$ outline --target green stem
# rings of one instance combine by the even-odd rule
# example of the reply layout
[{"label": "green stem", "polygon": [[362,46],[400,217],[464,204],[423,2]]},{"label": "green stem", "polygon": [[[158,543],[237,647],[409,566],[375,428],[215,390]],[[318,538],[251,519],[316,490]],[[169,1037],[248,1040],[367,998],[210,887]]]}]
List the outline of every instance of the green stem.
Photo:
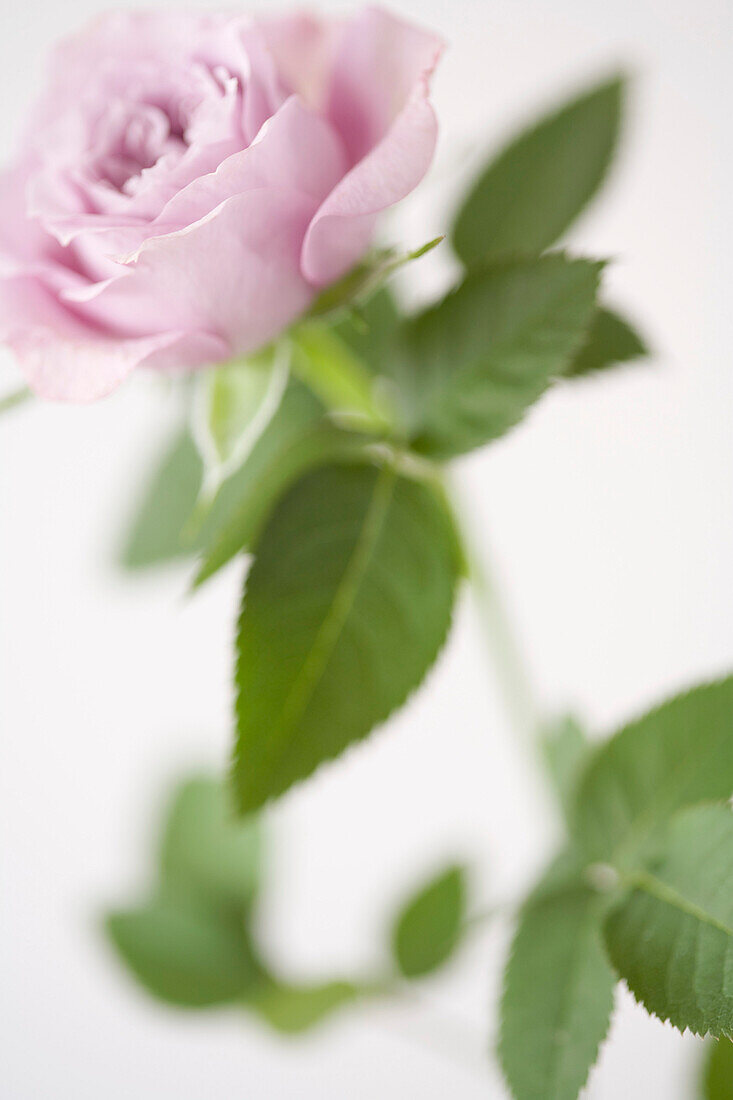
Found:
[{"label": "green stem", "polygon": [[31,398],[32,394],[30,390],[26,387],[22,387],[5,395],[0,398],[0,414],[1,414],[24,403]]},{"label": "green stem", "polygon": [[505,708],[512,726],[533,751],[542,754],[539,738],[541,710],[517,640],[497,585],[493,577],[485,540],[480,553],[476,550],[469,524],[465,518],[466,510],[461,507],[459,494],[454,489],[451,495],[455,503],[458,496],[458,514],[468,575],[484,630],[484,634],[502,692]]}]

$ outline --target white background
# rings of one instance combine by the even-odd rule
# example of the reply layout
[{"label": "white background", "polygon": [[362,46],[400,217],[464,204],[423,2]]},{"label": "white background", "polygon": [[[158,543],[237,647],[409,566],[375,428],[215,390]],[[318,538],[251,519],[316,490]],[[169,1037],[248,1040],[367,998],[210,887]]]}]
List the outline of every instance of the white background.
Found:
[{"label": "white background", "polygon": [[[283,1044],[237,1014],[174,1014],[147,1000],[115,962],[98,932],[98,912],[143,890],[155,808],[171,777],[199,762],[221,769],[230,739],[231,641],[242,568],[238,562],[192,601],[185,599],[186,569],[131,580],[114,573],[112,554],[137,484],[178,411],[170,391],[143,377],[92,409],[29,405],[0,422],[2,570],[0,815],[2,826],[0,1093],[5,1100],[87,1100],[306,1097],[504,1097],[498,1072],[486,1063],[507,929],[501,922],[472,940],[449,975],[423,985],[418,1002],[349,1014],[302,1043]],[[393,5],[441,30],[451,44],[434,85],[443,134],[433,175],[392,222],[391,237],[414,246],[444,230],[450,199],[486,148],[558,94],[620,63],[634,74],[632,113],[610,187],[574,233],[572,245],[615,260],[607,278],[609,297],[633,315],[657,352],[652,363],[553,392],[509,438],[471,458],[458,468],[474,526],[490,546],[541,699],[549,708],[575,708],[599,735],[672,690],[733,668],[733,469],[731,447],[730,175],[731,23],[728,0],[542,0],[407,1]],[[369,741],[289,796],[269,816],[274,849],[262,930],[276,958],[294,974],[326,975],[379,962],[384,920],[405,886],[453,853],[473,861],[477,905],[518,897],[553,844],[557,826],[530,757],[508,725],[473,610],[464,599],[447,651],[410,708]],[[611,1035],[586,1093],[595,1100],[691,1097],[698,1044],[653,1021],[620,994]],[[0,147],[9,157],[18,121],[38,87],[48,46],[105,6],[94,0],[24,0],[6,8],[0,40]],[[421,266],[425,292],[444,277],[439,256]]]}]

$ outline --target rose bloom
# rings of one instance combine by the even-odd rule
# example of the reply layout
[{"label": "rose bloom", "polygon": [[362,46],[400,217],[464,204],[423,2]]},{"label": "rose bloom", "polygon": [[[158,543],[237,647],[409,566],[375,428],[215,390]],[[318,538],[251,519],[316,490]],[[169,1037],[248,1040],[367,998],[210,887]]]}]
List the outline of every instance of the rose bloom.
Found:
[{"label": "rose bloom", "polygon": [[46,398],[84,402],[107,394],[138,364],[166,371],[221,362],[264,345],[304,312],[320,288],[341,277],[366,252],[378,213],[410,193],[427,171],[436,143],[436,119],[428,98],[428,81],[442,46],[433,35],[371,7],[348,21],[323,21],[307,16],[255,20],[230,14],[144,13],[109,15],[55,50],[47,88],[28,123],[16,165],[0,180],[0,338],[12,348],[31,388]]}]

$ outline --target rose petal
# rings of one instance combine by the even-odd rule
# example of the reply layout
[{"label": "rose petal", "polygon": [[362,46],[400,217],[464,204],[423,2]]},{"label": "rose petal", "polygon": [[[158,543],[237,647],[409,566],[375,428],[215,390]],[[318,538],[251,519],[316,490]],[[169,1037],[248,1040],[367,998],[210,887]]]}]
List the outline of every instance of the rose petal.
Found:
[{"label": "rose petal", "polygon": [[315,285],[325,285],[340,277],[356,263],[368,246],[378,214],[410,193],[424,176],[432,160],[437,138],[437,119],[428,98],[428,81],[443,46],[438,39],[375,9],[371,9],[347,28],[340,50],[331,93],[331,115],[353,159],[361,157],[320,206],[306,234],[301,261],[304,276]]},{"label": "rose petal", "polygon": [[227,199],[199,221],[179,231],[145,241],[135,262],[119,276],[85,290],[62,295],[86,322],[128,336],[164,330],[213,332],[226,342],[235,354],[251,351],[269,341],[306,308],[314,293],[299,271],[300,242],[314,208],[313,201],[295,191],[258,189]]}]

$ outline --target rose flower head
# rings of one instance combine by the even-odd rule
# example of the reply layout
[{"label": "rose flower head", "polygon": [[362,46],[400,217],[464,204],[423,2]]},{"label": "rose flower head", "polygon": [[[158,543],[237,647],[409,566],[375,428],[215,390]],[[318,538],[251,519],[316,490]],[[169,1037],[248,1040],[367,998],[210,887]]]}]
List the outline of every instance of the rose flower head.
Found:
[{"label": "rose flower head", "polygon": [[173,371],[201,367],[249,353],[271,341],[308,308],[318,291],[346,273],[368,249],[377,215],[409,193],[426,173],[436,144],[436,119],[428,97],[428,82],[442,46],[435,36],[371,7],[345,21],[323,21],[306,15],[258,20],[231,14],[123,13],[106,16],[55,49],[47,87],[26,128],[16,162],[0,180],[0,338],[11,347],[31,388],[45,398],[84,402],[108,394],[137,365]]}]

